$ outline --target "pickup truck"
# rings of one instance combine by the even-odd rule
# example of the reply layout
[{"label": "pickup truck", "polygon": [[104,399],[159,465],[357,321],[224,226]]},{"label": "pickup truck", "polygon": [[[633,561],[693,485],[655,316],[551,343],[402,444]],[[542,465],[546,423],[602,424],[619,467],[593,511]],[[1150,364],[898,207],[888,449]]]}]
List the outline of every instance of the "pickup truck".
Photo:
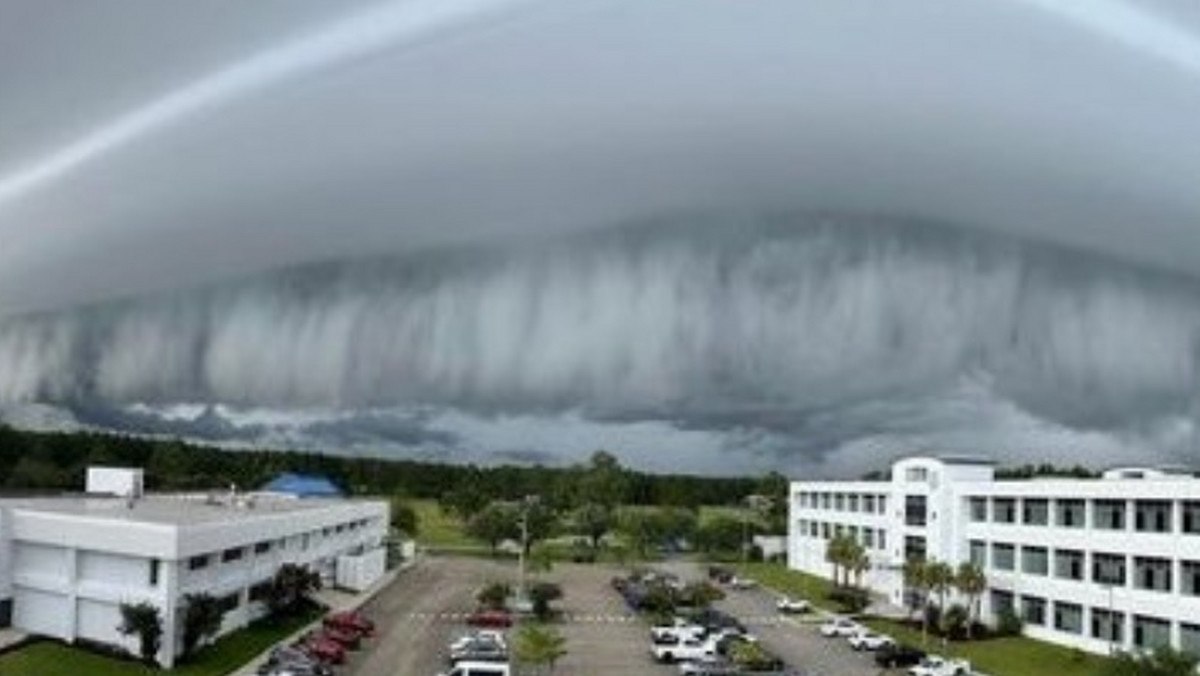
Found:
[{"label": "pickup truck", "polygon": [[665,663],[673,663],[679,661],[688,661],[701,660],[718,656],[716,643],[706,638],[690,637],[676,643],[668,645],[652,645],[651,653],[655,660]]},{"label": "pickup truck", "polygon": [[972,672],[971,664],[965,660],[957,660],[949,659],[936,655],[930,655],[915,666],[911,667],[907,672],[910,676],[971,676]]}]

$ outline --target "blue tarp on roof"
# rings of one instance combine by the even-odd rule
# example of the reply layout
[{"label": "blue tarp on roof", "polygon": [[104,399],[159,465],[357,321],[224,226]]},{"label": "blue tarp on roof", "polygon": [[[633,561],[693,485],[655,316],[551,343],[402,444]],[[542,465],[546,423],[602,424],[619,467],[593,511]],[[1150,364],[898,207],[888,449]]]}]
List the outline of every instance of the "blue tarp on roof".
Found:
[{"label": "blue tarp on roof", "polygon": [[282,473],[264,486],[262,490],[296,495],[300,497],[343,497],[343,491],[335,484],[325,476],[290,473]]}]

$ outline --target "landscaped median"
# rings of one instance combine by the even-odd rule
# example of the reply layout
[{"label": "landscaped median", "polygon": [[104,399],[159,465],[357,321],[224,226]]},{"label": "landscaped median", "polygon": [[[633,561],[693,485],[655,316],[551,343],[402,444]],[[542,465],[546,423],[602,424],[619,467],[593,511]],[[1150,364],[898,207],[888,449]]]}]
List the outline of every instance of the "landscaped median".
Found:
[{"label": "landscaped median", "polygon": [[281,619],[261,621],[219,639],[202,649],[191,659],[168,672],[149,668],[136,662],[106,656],[54,641],[36,641],[0,655],[0,674],[26,674],[40,676],[144,676],[152,674],[170,673],[174,676],[222,676],[237,669],[256,656],[318,618],[322,614],[315,611],[309,614]]},{"label": "landscaped median", "polygon": [[[868,617],[859,617],[862,623],[901,642],[921,647],[931,653],[969,660],[975,669],[993,676],[1094,676],[1103,671],[1108,659],[1026,637],[1002,637],[965,641],[951,641],[944,646],[939,638],[929,637],[923,646],[921,631],[894,620]],[[735,566],[739,573],[756,579],[759,583],[789,596],[804,598],[814,605],[832,612],[837,612],[837,605],[827,598],[831,587],[830,581],[803,572],[791,570],[780,564],[750,563]]]}]

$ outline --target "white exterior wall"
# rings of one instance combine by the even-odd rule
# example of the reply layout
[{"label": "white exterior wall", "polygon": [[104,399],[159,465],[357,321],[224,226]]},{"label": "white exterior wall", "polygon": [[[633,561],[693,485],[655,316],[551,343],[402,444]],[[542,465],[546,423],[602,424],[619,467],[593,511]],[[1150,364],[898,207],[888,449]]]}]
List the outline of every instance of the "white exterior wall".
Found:
[{"label": "white exterior wall", "polygon": [[139,496],[143,495],[144,473],[141,468],[87,467],[85,490],[89,494],[103,494],[119,496]]},{"label": "white exterior wall", "polygon": [[[237,594],[238,606],[226,614],[221,634],[241,628],[266,612],[262,604],[249,602],[249,588],[272,577],[284,563],[295,563],[333,571],[338,555],[376,551],[383,555],[382,543],[388,529],[388,506],[385,502],[329,501],[301,509],[274,511],[230,507],[232,519],[191,524],[168,524],[40,510],[36,499],[0,505],[0,601],[6,588],[11,588],[14,628],[71,642],[79,638],[115,644],[136,652],[137,640],[116,634],[120,603],[149,601],[161,608],[166,638],[159,659],[163,665],[172,666],[179,646],[180,610],[186,593]],[[206,556],[208,565],[195,571],[189,563],[196,556]],[[241,550],[241,557],[223,562],[223,551]],[[157,580],[150,573],[157,560]]]},{"label": "white exterior wall", "polygon": [[[990,466],[976,464],[954,465],[932,458],[911,458],[894,464],[891,482],[792,482],[789,510],[789,566],[828,578],[832,570],[825,560],[824,524],[830,524],[830,533],[855,527],[862,542],[863,528],[886,530],[886,548],[867,548],[872,566],[863,583],[896,605],[903,605],[904,536],[925,536],[928,557],[954,565],[970,560],[970,542],[986,543],[988,587],[981,604],[984,619],[994,619],[991,590],[1014,593],[1018,609],[1023,596],[1045,601],[1045,624],[1026,623],[1026,635],[1100,654],[1109,651],[1109,641],[1092,636],[1092,611],[1112,609],[1124,615],[1123,639],[1114,647],[1134,649],[1134,615],[1169,621],[1171,643],[1180,648],[1183,624],[1200,625],[1200,595],[1184,593],[1183,561],[1200,563],[1200,534],[1183,533],[1182,504],[1188,501],[1200,502],[1200,480],[1176,475],[1147,473],[1144,479],[1113,479],[992,481]],[[888,495],[887,514],[865,514],[859,497],[859,511],[825,509],[819,496],[815,502],[806,496],[826,494]],[[1172,576],[1170,592],[1137,588],[1135,557],[1170,559]],[[1135,528],[1135,507],[1138,501],[1171,501],[1170,533],[1139,532]],[[1126,558],[1126,584],[1111,588],[1093,581],[1092,562],[1096,553],[1116,554]],[[1125,528],[1116,532],[1093,527],[1094,500],[1121,500],[1125,506]],[[1055,574],[1055,551],[1084,551],[1083,580],[1064,579]],[[1084,500],[1086,521],[1082,528],[1055,525],[1058,499]],[[1077,634],[1054,628],[1055,602],[1082,605],[1082,632]],[[905,525],[905,495],[926,495],[928,511],[926,527]],[[1046,575],[1022,572],[1022,546],[1046,548],[1049,569]],[[1048,525],[1022,525],[1023,499],[1048,500]],[[1016,554],[1015,571],[996,569],[992,556],[994,543],[1013,544]],[[991,504],[994,497],[1015,499],[1016,523],[996,523]],[[971,521],[970,498],[987,499],[989,521]],[[908,469],[925,469],[926,481],[909,481]],[[813,522],[818,523],[818,538],[810,536]]]}]

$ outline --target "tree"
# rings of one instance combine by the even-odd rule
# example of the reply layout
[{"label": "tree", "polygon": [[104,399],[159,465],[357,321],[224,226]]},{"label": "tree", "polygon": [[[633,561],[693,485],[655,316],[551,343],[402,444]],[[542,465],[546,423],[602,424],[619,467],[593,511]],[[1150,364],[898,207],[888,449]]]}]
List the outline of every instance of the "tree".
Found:
[{"label": "tree", "polygon": [[474,537],[488,543],[494,555],[500,542],[506,539],[517,539],[519,536],[517,511],[513,506],[501,503],[492,503],[471,517],[466,524],[466,532]]},{"label": "tree", "polygon": [[[946,562],[930,561],[927,565],[925,576],[929,591],[938,597],[938,607],[939,616],[944,613],[946,606],[945,602],[946,596],[953,585],[955,580],[954,570]],[[923,632],[927,630],[928,620],[928,604],[927,602],[923,626]]]},{"label": "tree", "polygon": [[843,534],[838,534],[827,541],[825,558],[833,567],[833,580],[835,586],[845,586],[849,584],[849,575],[852,564],[856,563],[860,555],[865,560],[865,551],[857,542],[847,535]]},{"label": "tree", "polygon": [[583,504],[592,503],[600,505],[610,510],[628,501],[629,483],[626,473],[615,456],[605,450],[598,450],[592,454],[588,464],[583,470],[579,479],[578,496]]},{"label": "tree", "polygon": [[847,549],[845,566],[848,572],[854,576],[854,585],[858,588],[862,588],[862,575],[870,569],[870,560],[864,547],[860,544],[853,541]]},{"label": "tree", "polygon": [[220,600],[208,594],[188,594],[184,597],[182,649],[183,655],[191,655],[197,646],[215,636],[220,629],[224,614]]},{"label": "tree", "polygon": [[392,496],[390,503],[390,512],[391,526],[410,538],[415,537],[419,532],[419,519],[416,511],[404,496]]},{"label": "tree", "polygon": [[1200,665],[1200,657],[1192,653],[1178,651],[1168,646],[1159,646],[1151,652],[1134,654],[1120,653],[1112,660],[1103,672],[1103,676],[1194,676],[1198,665]]},{"label": "tree", "polygon": [[[525,557],[529,556],[534,545],[549,538],[553,535],[558,524],[558,517],[551,507],[538,499],[533,499],[516,509],[523,509],[523,517],[525,521],[525,539],[523,544]],[[519,528],[520,522],[517,523],[519,537],[520,532]]]},{"label": "tree", "polygon": [[697,532],[697,543],[700,548],[709,552],[737,552],[741,550],[744,544],[744,535],[746,527],[744,520],[722,514],[713,517],[698,527]]},{"label": "tree", "polygon": [[[910,619],[914,610],[921,609],[923,615],[929,588],[929,581],[927,573],[928,567],[926,561],[916,558],[909,558],[903,565],[903,578],[906,590],[906,598]],[[927,627],[923,616],[922,634],[924,638]]]},{"label": "tree", "polygon": [[952,605],[940,614],[939,620],[941,629],[943,636],[954,638],[958,636],[961,631],[965,630],[969,632],[970,615],[967,609],[962,605],[957,603]]},{"label": "tree", "polygon": [[483,606],[490,609],[503,609],[512,593],[511,586],[505,583],[499,582],[493,582],[482,588],[476,595],[476,600]]},{"label": "tree", "polygon": [[577,529],[583,535],[587,537],[593,550],[599,549],[602,539],[612,528],[614,522],[612,509],[601,504],[592,502],[585,504],[575,512],[574,518]]},{"label": "tree", "polygon": [[987,586],[987,579],[985,573],[979,565],[971,562],[964,562],[959,565],[956,573],[954,583],[956,588],[967,600],[967,607],[968,615],[966,625],[966,635],[969,641],[973,636],[973,626],[978,619],[979,602]]},{"label": "tree", "polygon": [[649,549],[662,541],[665,531],[665,524],[659,510],[637,508],[623,510],[618,519],[618,528],[640,556],[644,557]]},{"label": "tree", "polygon": [[322,587],[320,574],[302,565],[288,563],[281,566],[270,581],[265,600],[269,610],[274,615],[279,615],[298,612],[306,605],[311,603],[311,595]]},{"label": "tree", "polygon": [[160,647],[163,633],[162,617],[157,606],[149,602],[144,601],[135,604],[121,603],[119,609],[122,619],[121,623],[118,627],[118,631],[123,635],[137,635],[139,642],[139,654],[143,661],[152,664],[156,662],[156,657]]},{"label": "tree", "polygon": [[538,582],[531,587],[528,593],[532,604],[534,616],[540,621],[546,621],[551,615],[550,603],[563,597],[563,592],[560,585],[548,582]]},{"label": "tree", "polygon": [[537,669],[537,673],[553,674],[556,662],[568,653],[565,647],[565,638],[550,628],[540,625],[525,625],[517,634],[514,647],[515,656],[518,663],[532,666]]}]

